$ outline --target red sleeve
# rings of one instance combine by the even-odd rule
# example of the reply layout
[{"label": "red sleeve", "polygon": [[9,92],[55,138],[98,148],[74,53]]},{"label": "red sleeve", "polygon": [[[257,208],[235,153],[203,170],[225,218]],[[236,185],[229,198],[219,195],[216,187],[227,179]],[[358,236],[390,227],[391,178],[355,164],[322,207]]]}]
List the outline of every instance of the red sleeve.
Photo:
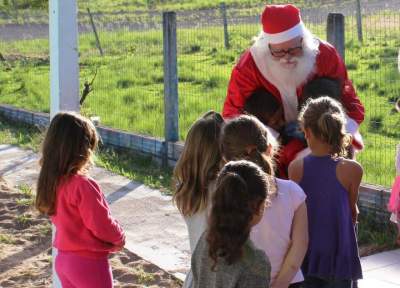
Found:
[{"label": "red sleeve", "polygon": [[346,110],[349,117],[353,119],[359,124],[364,121],[364,107],[360,100],[356,94],[355,90],[351,81],[348,77],[346,68],[344,63],[340,56],[336,50],[333,46],[326,42],[321,42],[319,47],[320,53],[317,58],[318,72],[318,76],[325,77],[336,78],[342,80],[342,103]]},{"label": "red sleeve", "polygon": [[229,118],[242,114],[242,109],[245,103],[246,98],[254,91],[259,87],[262,86],[257,79],[256,74],[256,65],[248,49],[242,56],[239,61],[234,68],[232,72],[228,87],[227,94],[224,104],[223,111],[223,116]]},{"label": "red sleeve", "polygon": [[111,215],[109,207],[100,188],[94,180],[82,178],[77,188],[72,200],[78,209],[83,222],[87,229],[91,231],[95,237],[105,242],[117,245],[123,243],[125,237],[122,228],[118,223]]}]

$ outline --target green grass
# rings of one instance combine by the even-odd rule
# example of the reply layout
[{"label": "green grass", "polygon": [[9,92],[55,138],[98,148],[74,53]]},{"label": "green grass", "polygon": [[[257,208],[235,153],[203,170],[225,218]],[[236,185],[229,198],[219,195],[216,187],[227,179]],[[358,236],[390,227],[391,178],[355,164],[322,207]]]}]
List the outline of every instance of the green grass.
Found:
[{"label": "green grass", "polygon": [[[112,32],[98,31],[105,55],[100,57],[92,34],[82,34],[79,40],[80,50],[80,82],[82,86],[85,80],[91,80],[97,70],[97,76],[94,82],[93,90],[85,102],[82,111],[87,116],[95,115],[100,116],[102,125],[159,137],[164,137],[164,127],[162,35],[161,31],[155,30],[136,32],[121,30]],[[399,123],[399,114],[392,113],[393,103],[399,96],[400,87],[399,74],[397,70],[397,49],[400,45],[400,32],[393,23],[400,23],[399,14],[386,13],[363,17],[364,29],[364,42],[361,46],[357,40],[355,19],[350,17],[346,18],[346,60],[349,74],[366,109],[366,118],[361,128],[367,148],[356,157],[363,164],[365,171],[364,182],[390,186],[394,175],[394,146],[400,140]],[[229,28],[232,49],[226,51],[223,46],[223,27],[212,27],[192,29],[181,29],[177,30],[178,48],[179,99],[179,121],[180,139],[184,140],[189,127],[198,116],[210,109],[221,111],[231,70],[240,54],[250,45],[252,36],[259,32],[259,25],[236,25]],[[8,60],[6,65],[0,66],[0,102],[37,111],[49,112],[49,81],[48,40],[26,40],[0,43],[0,50]],[[308,27],[316,34],[324,39],[324,24],[313,24]]]},{"label": "green grass", "polygon": [[372,213],[365,214],[364,212],[359,215],[358,234],[358,240],[359,246],[375,245],[375,246],[385,250],[394,249],[396,241],[397,233],[396,226],[392,223],[386,220],[382,222],[377,220],[378,218]]},{"label": "green grass", "polygon": [[43,223],[43,224],[39,226],[39,232],[42,237],[44,236],[51,235],[52,230],[52,226],[51,226],[50,222],[46,223]]},{"label": "green grass", "polygon": [[15,219],[15,220],[17,224],[17,225],[22,226],[27,226],[32,220],[32,216],[29,214],[20,214],[22,215],[18,215]]},{"label": "green grass", "polygon": [[36,151],[38,151],[42,135],[40,131],[35,127],[30,126],[16,122],[11,122],[5,119],[4,117],[0,116],[0,144],[6,144],[17,145],[23,148],[27,148]]},{"label": "green grass", "polygon": [[[133,0],[129,1],[123,0],[77,0],[79,12],[86,12],[86,8],[88,7],[93,11],[105,13],[110,12],[135,12],[158,11],[175,10],[173,11],[192,10],[218,8],[221,2],[225,2],[227,6],[234,7],[240,7],[250,9],[255,6],[259,8],[268,3],[282,3],[282,1],[272,0],[259,0],[255,1],[251,0],[226,0],[222,1],[206,0],[171,0],[167,1],[161,0]],[[5,0],[0,2],[0,11],[7,14],[11,17],[19,16],[21,19],[24,14],[33,14],[32,11],[37,12],[46,12],[48,8],[48,1],[44,0],[12,0],[17,4],[14,6],[12,1]],[[291,3],[294,3],[299,6],[304,6],[305,0],[292,0]],[[313,6],[318,6],[321,4],[315,2],[307,5],[308,7]],[[15,7],[18,8],[18,13],[15,12]],[[334,4],[334,0],[330,1]]]},{"label": "green grass", "polygon": [[[130,151],[121,150],[102,147],[97,152],[95,156],[95,163],[99,166],[133,180],[144,184],[150,187],[159,189],[165,194],[171,194],[171,189],[170,182],[172,171],[170,168],[166,169],[162,168],[152,161],[151,157],[136,154]],[[40,143],[43,138],[43,133],[36,128],[31,126],[10,121],[0,116],[0,144],[7,144],[18,145],[24,148],[31,149],[38,152]],[[17,205],[26,206],[33,203],[33,196],[31,188],[26,185],[20,185],[19,189],[27,199],[19,199]]]},{"label": "green grass", "polygon": [[107,148],[103,148],[97,155],[96,160],[96,164],[108,170],[116,173],[144,184],[152,188],[157,188],[166,194],[171,194],[171,180],[172,170],[169,168],[162,168],[151,160],[151,157],[147,156],[139,155],[130,151]]},{"label": "green grass", "polygon": [[11,235],[2,233],[1,235],[0,233],[0,243],[7,244],[14,244],[16,242],[15,238]]},{"label": "green grass", "polygon": [[33,195],[32,189],[29,185],[25,184],[24,184],[22,185],[21,185],[17,187],[21,193],[22,193],[25,198],[31,198]]},{"label": "green grass", "polygon": [[[293,1],[267,0],[259,0],[255,1],[251,0],[227,0],[223,1],[205,0],[133,0],[129,1],[123,0],[77,0],[78,12],[78,22],[89,24],[90,22],[87,11],[88,7],[94,16],[95,22],[100,23],[120,22],[141,23],[149,23],[147,22],[161,23],[162,19],[161,11],[192,12],[190,13],[181,13],[179,19],[188,22],[194,22],[198,20],[197,11],[205,9],[215,9],[208,14],[216,19],[221,18],[220,3],[223,2],[226,4],[228,17],[235,18],[239,17],[259,15],[266,3],[280,4],[286,2],[293,3],[301,8],[306,7],[318,7],[330,5],[336,7],[336,0],[324,0],[324,4],[319,1],[291,0]],[[27,24],[28,23],[48,23],[48,0],[13,0],[16,4],[17,10],[15,10],[11,0],[0,1],[0,12],[4,13],[6,17],[0,18],[0,24],[11,23]],[[342,3],[349,2],[354,2],[354,0],[341,0]]]},{"label": "green grass", "polygon": [[23,184],[17,187],[20,192],[22,193],[23,197],[23,198],[16,199],[16,204],[19,206],[34,206],[35,196],[30,186],[26,184]]}]

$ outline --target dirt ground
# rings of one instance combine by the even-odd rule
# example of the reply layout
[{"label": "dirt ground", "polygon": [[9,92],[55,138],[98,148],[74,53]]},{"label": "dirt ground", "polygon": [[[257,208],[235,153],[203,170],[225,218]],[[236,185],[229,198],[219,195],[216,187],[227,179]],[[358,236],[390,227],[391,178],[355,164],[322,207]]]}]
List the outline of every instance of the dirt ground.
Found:
[{"label": "dirt ground", "polygon": [[[51,287],[51,225],[47,217],[41,216],[32,208],[33,198],[32,192],[29,187],[11,188],[0,176],[0,287]],[[125,249],[112,256],[110,261],[113,269],[114,283],[115,287],[181,287],[180,282],[163,270],[132,253]]]}]

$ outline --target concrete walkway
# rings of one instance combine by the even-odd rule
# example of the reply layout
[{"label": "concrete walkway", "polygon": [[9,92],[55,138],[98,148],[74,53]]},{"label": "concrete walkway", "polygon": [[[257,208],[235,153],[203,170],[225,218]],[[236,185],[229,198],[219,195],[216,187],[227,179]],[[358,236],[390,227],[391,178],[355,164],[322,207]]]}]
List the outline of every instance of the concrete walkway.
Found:
[{"label": "concrete walkway", "polygon": [[364,277],[364,279],[359,282],[359,288],[391,288],[400,287],[400,249],[388,251],[365,257],[361,259]]},{"label": "concrete walkway", "polygon": [[[171,197],[162,195],[158,190],[151,189],[141,184],[99,168],[95,167],[90,173],[100,184],[110,204],[113,215],[118,219],[126,231],[127,239],[126,247],[136,254],[182,279],[189,267],[190,261],[189,243],[185,224],[178,212],[171,202]],[[400,287],[400,249],[361,258],[365,280],[359,281],[359,288],[387,288]],[[28,184],[34,188],[39,171],[38,157],[35,153],[12,146],[0,145],[0,175],[13,185]]]},{"label": "concrete walkway", "polygon": [[[143,185],[95,166],[89,173],[99,183],[110,205],[112,213],[124,228],[127,235],[126,248],[148,261],[173,274],[183,280],[190,263],[190,251],[185,223],[177,210],[172,204],[170,196],[164,196],[157,190],[151,189]],[[0,145],[0,175],[12,185],[17,186],[23,184],[35,187],[39,170],[37,154],[30,151],[7,145]]]}]

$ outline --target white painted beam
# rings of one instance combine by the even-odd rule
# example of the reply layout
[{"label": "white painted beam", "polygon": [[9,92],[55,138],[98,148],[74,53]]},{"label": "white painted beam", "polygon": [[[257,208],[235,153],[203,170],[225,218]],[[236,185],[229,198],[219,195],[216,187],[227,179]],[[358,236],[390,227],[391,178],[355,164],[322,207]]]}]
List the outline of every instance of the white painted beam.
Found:
[{"label": "white painted beam", "polygon": [[50,112],[51,118],[61,110],[79,111],[79,75],[78,52],[78,36],[77,13],[77,4],[76,0],[49,0],[49,18],[50,58],[50,82],[51,80],[50,91],[51,99]]},{"label": "white painted beam", "polygon": [[[76,0],[49,0],[49,33],[50,55],[50,118],[54,117],[59,111],[66,110],[79,112],[79,75],[78,52],[78,37],[77,14],[77,4]],[[52,287],[60,288],[61,284],[54,268],[55,260],[57,253],[57,249],[53,248],[52,254],[53,258],[52,264],[53,268]],[[53,224],[53,238],[54,240],[55,228]]]}]

